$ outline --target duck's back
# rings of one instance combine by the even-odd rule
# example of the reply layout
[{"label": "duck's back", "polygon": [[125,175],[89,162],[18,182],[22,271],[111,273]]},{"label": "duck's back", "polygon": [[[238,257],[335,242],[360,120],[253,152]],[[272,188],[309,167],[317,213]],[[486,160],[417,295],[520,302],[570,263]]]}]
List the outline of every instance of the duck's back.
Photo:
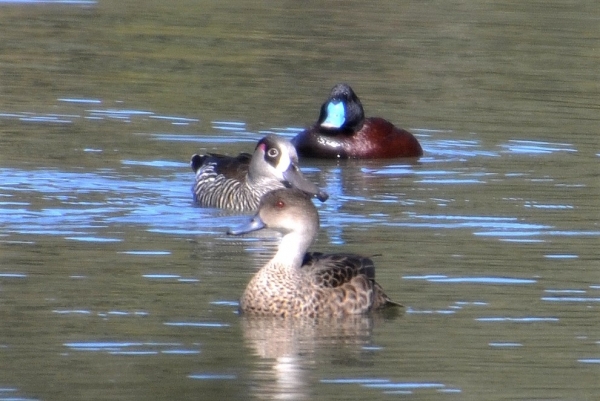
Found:
[{"label": "duck's back", "polygon": [[248,153],[241,153],[235,157],[212,153],[209,153],[205,155],[193,155],[191,161],[191,166],[193,171],[198,174],[198,170],[201,170],[201,174],[206,170],[207,173],[211,172],[223,175],[230,179],[235,179],[239,181],[244,180],[248,172],[252,155]]},{"label": "duck's back", "polygon": [[325,309],[329,309],[336,314],[335,310],[342,310],[346,314],[364,313],[394,305],[399,306],[384,293],[382,288],[375,280],[375,266],[372,259],[351,253],[344,253],[326,254],[318,252],[312,252],[305,255],[302,268],[312,280],[314,287],[322,289],[327,295]]},{"label": "duck's back", "polygon": [[362,158],[385,158],[408,157],[418,157],[422,156],[423,152],[421,145],[412,133],[402,128],[397,127],[387,120],[377,117],[371,117],[366,119],[364,125],[354,136],[354,142],[350,147],[354,151],[351,157]]},{"label": "duck's back", "polygon": [[353,254],[326,254],[315,252],[305,254],[302,266],[299,270],[292,273],[287,269],[275,266],[259,271],[250,282],[240,301],[240,307],[243,313],[261,315],[318,317],[323,316],[340,316],[361,314],[391,306],[401,306],[389,299],[378,283],[374,281],[375,269],[372,259]]},{"label": "duck's back", "polygon": [[195,180],[192,190],[195,202],[204,207],[215,207],[238,211],[255,210],[263,193],[260,188],[256,188],[256,194],[246,183],[250,162],[252,155],[244,152],[235,157],[216,154],[194,155],[191,161],[191,165],[196,174]]},{"label": "duck's back", "polygon": [[296,146],[299,155],[306,157],[331,158],[365,158],[369,159],[382,158],[411,157],[420,157],[423,153],[422,147],[412,133],[401,128],[396,127],[390,122],[380,117],[372,117],[364,120],[362,127],[356,131],[342,130],[328,130],[314,126],[302,132],[292,139],[292,143]]}]

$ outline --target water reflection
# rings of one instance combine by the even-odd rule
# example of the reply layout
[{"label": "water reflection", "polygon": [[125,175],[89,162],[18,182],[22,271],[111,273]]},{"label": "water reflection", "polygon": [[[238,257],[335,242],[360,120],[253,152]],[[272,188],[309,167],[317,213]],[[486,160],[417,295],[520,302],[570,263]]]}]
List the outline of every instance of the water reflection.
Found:
[{"label": "water reflection", "polygon": [[441,283],[457,283],[480,284],[503,285],[533,284],[538,281],[534,279],[527,279],[504,277],[449,277],[442,275],[427,275],[425,276],[405,276],[402,278],[409,280],[426,280],[430,282]]},{"label": "water reflection", "polygon": [[182,348],[184,344],[176,343],[152,343],[130,342],[99,342],[92,341],[88,342],[65,343],[64,346],[73,351],[106,353],[112,355],[146,356],[151,355],[165,354],[186,355],[192,355],[199,354],[200,350],[196,349]]},{"label": "water reflection", "polygon": [[551,154],[557,152],[577,152],[573,145],[574,144],[560,143],[555,143],[539,141],[511,140],[506,144],[499,145],[508,152],[513,153],[520,153],[533,155],[544,154]]},{"label": "water reflection", "polygon": [[[69,109],[70,113],[39,113],[29,112],[7,113],[0,113],[0,120],[17,120],[25,123],[66,124],[71,124],[80,119],[100,121],[107,120],[114,120],[129,123],[136,120],[152,119],[163,120],[169,122],[175,126],[186,126],[194,123],[198,123],[200,119],[174,116],[161,115],[151,111],[115,108],[108,108],[106,109],[84,109],[79,112],[73,109]],[[58,98],[59,102],[75,105],[101,104],[103,101],[96,99],[74,99]]]},{"label": "water reflection", "polygon": [[258,399],[310,399],[312,392],[312,378],[309,372],[321,360],[322,353],[330,357],[334,354],[337,360],[351,360],[360,365],[365,349],[370,346],[374,319],[383,324],[382,316],[351,316],[341,319],[329,319],[313,320],[242,316],[241,324],[245,343],[252,349],[255,354],[264,360],[251,373],[256,386],[253,390]]},{"label": "water reflection", "polygon": [[5,401],[41,401],[36,398],[30,398],[19,395],[22,393],[18,388],[0,387],[0,400]]}]

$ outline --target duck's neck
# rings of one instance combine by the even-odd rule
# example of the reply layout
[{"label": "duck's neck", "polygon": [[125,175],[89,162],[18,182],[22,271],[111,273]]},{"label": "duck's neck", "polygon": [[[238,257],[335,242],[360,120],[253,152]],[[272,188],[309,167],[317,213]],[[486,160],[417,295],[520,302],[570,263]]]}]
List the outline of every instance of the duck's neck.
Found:
[{"label": "duck's neck", "polygon": [[269,264],[287,268],[291,270],[298,269],[302,266],[302,262],[305,254],[312,241],[312,237],[295,233],[289,233],[284,235],[279,245],[277,252]]}]

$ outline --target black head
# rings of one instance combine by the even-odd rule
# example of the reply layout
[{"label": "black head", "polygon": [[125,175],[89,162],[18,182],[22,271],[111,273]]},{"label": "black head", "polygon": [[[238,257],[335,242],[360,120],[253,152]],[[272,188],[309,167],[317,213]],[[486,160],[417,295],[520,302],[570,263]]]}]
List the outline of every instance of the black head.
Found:
[{"label": "black head", "polygon": [[350,86],[344,83],[341,83],[334,86],[331,91],[328,99],[321,107],[320,114],[317,125],[324,129],[329,130],[354,131],[360,129],[364,121],[364,112],[363,107],[359,99]]}]

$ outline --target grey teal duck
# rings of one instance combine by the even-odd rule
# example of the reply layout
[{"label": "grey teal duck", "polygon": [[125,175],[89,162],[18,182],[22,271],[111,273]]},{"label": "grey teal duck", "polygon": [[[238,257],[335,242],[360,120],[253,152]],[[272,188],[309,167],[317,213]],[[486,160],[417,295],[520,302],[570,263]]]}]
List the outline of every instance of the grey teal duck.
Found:
[{"label": "grey teal duck", "polygon": [[278,231],[283,235],[275,256],[252,277],[240,300],[240,312],[251,315],[291,317],[292,316],[313,317],[328,316],[339,317],[356,314],[361,314],[391,306],[402,306],[390,300],[379,284],[375,282],[375,268],[371,259],[358,255],[346,253],[333,254],[313,253],[305,253],[317,235],[319,227],[319,217],[316,207],[305,193],[296,189],[280,189],[268,193],[262,197],[257,214],[244,226],[234,230],[229,230],[229,234],[238,235],[266,228]]}]

